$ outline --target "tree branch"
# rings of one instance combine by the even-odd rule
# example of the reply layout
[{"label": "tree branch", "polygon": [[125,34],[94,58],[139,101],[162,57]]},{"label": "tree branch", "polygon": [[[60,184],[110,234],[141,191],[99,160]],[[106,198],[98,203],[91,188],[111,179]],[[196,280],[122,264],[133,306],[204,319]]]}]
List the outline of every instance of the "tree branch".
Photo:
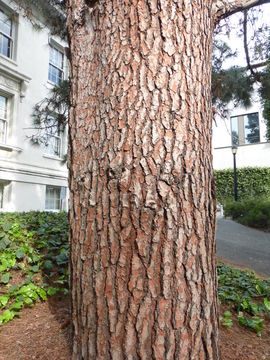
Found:
[{"label": "tree branch", "polygon": [[255,69],[262,67],[264,67],[270,64],[270,60],[265,60],[267,61],[259,62],[261,63],[250,64],[250,68]]},{"label": "tree branch", "polygon": [[244,10],[248,10],[254,7],[265,4],[270,3],[270,0],[215,0],[213,3],[213,11],[215,18],[217,22],[222,19],[226,18],[236,13]]},{"label": "tree branch", "polygon": [[247,15],[248,11],[246,8],[244,11],[243,32],[244,46],[244,48],[246,59],[247,65],[247,69],[250,70],[250,71],[252,75],[256,75],[255,74],[253,67],[251,67],[250,59],[249,54],[248,46],[247,33]]}]

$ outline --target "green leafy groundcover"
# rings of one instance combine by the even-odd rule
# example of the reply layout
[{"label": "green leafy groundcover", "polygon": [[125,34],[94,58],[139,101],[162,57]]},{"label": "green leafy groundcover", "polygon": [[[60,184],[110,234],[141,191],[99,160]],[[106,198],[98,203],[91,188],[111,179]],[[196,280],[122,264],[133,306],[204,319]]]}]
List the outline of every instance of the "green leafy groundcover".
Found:
[{"label": "green leafy groundcover", "polygon": [[[68,290],[68,263],[69,259],[68,250],[68,218],[66,213],[28,212],[30,213],[20,213],[0,214],[0,326],[18,316],[21,308],[34,306],[36,301],[44,301],[50,296],[60,293],[66,294]],[[218,264],[219,298],[221,303],[225,304],[228,309],[221,318],[221,323],[225,326],[229,327],[233,325],[232,312],[236,312],[239,324],[255,331],[260,335],[263,328],[264,320],[270,314],[270,280],[264,280],[257,278],[254,274],[232,268],[223,264]]]},{"label": "green leafy groundcover", "polygon": [[[238,191],[239,201],[247,198],[255,198],[262,197],[270,199],[270,167],[246,167],[244,168],[237,168],[237,175]],[[217,199],[222,205],[226,201],[234,198],[234,178],[233,169],[226,169],[222,170],[215,170],[216,191]]]},{"label": "green leafy groundcover", "polygon": [[[254,273],[232,268],[223,264],[218,264],[218,284],[219,282],[218,293],[220,302],[229,306],[231,310],[236,312],[239,324],[249,328],[254,331],[260,336],[264,325],[264,319],[270,317],[270,279],[266,280],[256,277]],[[231,319],[232,313],[228,310],[221,319],[221,323],[225,326],[229,327],[233,325]]]},{"label": "green leafy groundcover", "polygon": [[69,261],[67,236],[68,232],[68,219],[66,213],[28,212],[30,213],[18,213],[0,214],[0,326],[16,317],[22,308],[28,306],[32,307],[37,300],[46,300],[48,296],[54,295],[59,292],[66,293],[68,286],[68,281],[67,266]]}]

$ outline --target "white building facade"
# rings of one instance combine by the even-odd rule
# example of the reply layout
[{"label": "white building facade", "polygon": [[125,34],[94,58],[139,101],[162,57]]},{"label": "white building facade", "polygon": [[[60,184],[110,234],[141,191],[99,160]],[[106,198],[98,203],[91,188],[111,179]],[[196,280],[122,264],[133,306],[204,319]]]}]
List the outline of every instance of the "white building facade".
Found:
[{"label": "white building facade", "polygon": [[230,109],[227,118],[217,118],[213,124],[213,161],[214,169],[225,169],[234,167],[233,166],[232,144],[238,146],[236,158],[237,167],[270,167],[270,142],[267,141],[266,134],[266,124],[262,114],[262,110],[258,101],[254,101],[253,106],[247,109],[239,107]]},{"label": "white building facade", "polygon": [[34,133],[32,115],[34,105],[44,99],[52,87],[67,76],[67,69],[64,51],[66,44],[56,37],[52,37],[48,28],[37,31],[30,22],[23,15],[13,2],[6,0],[0,0],[0,205],[1,211],[22,211],[39,210],[58,211],[67,209],[67,197],[68,171],[62,160],[67,151],[67,130],[61,131],[57,134],[47,134],[47,141],[45,145],[34,146],[28,138]]}]

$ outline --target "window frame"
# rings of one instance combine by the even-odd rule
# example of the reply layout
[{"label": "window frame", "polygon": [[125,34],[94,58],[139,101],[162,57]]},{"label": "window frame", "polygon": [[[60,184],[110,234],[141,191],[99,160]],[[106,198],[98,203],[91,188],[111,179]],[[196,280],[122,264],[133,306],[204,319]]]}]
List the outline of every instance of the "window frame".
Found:
[{"label": "window frame", "polygon": [[0,30],[0,36],[2,36],[6,38],[10,41],[10,54],[9,56],[4,54],[0,51],[0,55],[6,58],[7,59],[14,60],[15,48],[16,31],[14,18],[11,18],[12,17],[12,11],[4,8],[5,7],[1,6],[3,4],[0,4],[0,11],[5,15],[8,17],[10,17],[11,27],[11,35],[7,34]]},{"label": "window frame", "polygon": [[0,90],[0,96],[5,98],[6,100],[6,110],[5,108],[6,114],[6,118],[2,118],[1,115],[1,111],[0,114],[0,121],[6,122],[5,123],[5,128],[4,139],[5,140],[1,141],[1,135],[0,138],[0,144],[6,144],[7,142],[8,126],[10,118],[10,108],[9,110],[10,102],[10,97],[5,94],[3,94]]},{"label": "window frame", "polygon": [[[61,81],[65,80],[65,56],[64,49],[59,45],[53,41],[50,41],[49,44],[49,58],[48,77],[48,81],[51,83],[55,85],[59,85]],[[57,65],[51,62],[51,49],[53,49],[57,51],[62,54],[62,67],[60,67]],[[50,68],[52,67],[56,69],[60,72],[61,76],[61,80],[58,84],[58,82],[55,82],[49,78],[50,74]]]},{"label": "window frame", "polygon": [[[261,143],[261,131],[260,116],[260,112],[258,111],[253,111],[253,112],[241,114],[230,116],[231,137],[231,142],[232,146],[240,146],[253,145]],[[258,128],[259,132],[258,137],[258,141],[256,142],[247,142],[247,141],[245,133],[245,126],[244,119],[245,121],[245,116],[253,115],[257,113],[258,124]],[[238,137],[237,142],[234,142],[233,137],[233,119],[236,118],[237,120],[237,131]],[[243,118],[242,122],[241,124],[239,118]],[[241,134],[245,136],[242,136],[242,137],[238,134]],[[238,130],[241,128],[241,131]]]}]

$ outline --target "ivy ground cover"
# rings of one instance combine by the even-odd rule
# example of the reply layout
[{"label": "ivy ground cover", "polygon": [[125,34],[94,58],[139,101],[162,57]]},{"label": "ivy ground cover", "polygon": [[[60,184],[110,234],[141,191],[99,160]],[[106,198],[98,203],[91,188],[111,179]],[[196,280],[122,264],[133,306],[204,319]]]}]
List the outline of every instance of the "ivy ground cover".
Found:
[{"label": "ivy ground cover", "polygon": [[66,212],[57,214],[53,213],[30,212],[28,213],[13,213],[0,215],[0,328],[3,323],[7,323],[15,317],[19,315],[20,310],[25,307],[33,307],[36,301],[45,301],[47,297],[54,295],[58,292],[67,293],[68,284],[67,283],[68,245],[67,239],[68,229],[68,221]]}]

